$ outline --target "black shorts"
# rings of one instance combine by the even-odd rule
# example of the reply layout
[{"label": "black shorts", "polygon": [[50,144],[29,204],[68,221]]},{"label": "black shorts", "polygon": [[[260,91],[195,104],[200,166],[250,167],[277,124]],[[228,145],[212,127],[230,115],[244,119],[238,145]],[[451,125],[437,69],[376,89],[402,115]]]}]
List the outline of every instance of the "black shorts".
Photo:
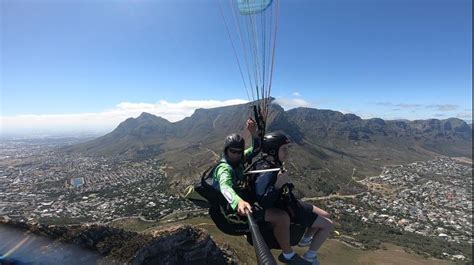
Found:
[{"label": "black shorts", "polygon": [[291,217],[291,221],[292,223],[301,225],[305,227],[311,227],[318,216],[317,214],[313,212],[313,205],[304,202],[299,200],[297,200],[297,202],[293,204],[292,203],[290,217]]},{"label": "black shorts", "polygon": [[[286,211],[290,216],[290,220],[292,224],[297,224],[306,227],[311,227],[318,216],[317,214],[313,212],[313,205],[297,200],[291,207],[290,206],[291,210],[286,207],[280,205],[275,207]],[[257,222],[265,222],[265,209],[261,208],[253,208],[253,216]]]}]

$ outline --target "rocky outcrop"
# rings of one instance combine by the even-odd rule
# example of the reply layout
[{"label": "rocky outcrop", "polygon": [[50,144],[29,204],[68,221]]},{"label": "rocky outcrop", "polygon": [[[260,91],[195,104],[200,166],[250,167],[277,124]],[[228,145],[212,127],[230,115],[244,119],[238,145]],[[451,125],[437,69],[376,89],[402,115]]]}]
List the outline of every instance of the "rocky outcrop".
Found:
[{"label": "rocky outcrop", "polygon": [[98,260],[97,264],[188,264],[237,264],[237,259],[230,249],[217,247],[207,231],[187,225],[180,225],[168,226],[146,233],[140,233],[132,232],[99,224],[70,225],[64,226],[21,222],[0,218],[0,225],[6,225],[13,228],[27,230],[37,235],[77,245],[99,253],[105,257]]}]

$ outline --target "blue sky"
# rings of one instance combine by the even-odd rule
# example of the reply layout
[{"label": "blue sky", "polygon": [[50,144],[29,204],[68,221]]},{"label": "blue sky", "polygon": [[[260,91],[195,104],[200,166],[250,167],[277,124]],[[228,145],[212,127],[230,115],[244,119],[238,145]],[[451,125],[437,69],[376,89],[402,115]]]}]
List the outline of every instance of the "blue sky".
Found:
[{"label": "blue sky", "polygon": [[[83,123],[95,116],[101,116],[102,120],[89,124],[90,129],[101,124],[105,130],[115,127],[126,115],[135,115],[143,109],[174,121],[191,114],[195,108],[220,106],[248,100],[219,9],[217,0],[130,0],[42,1],[1,0],[0,75],[2,132],[25,128],[39,121],[57,128],[65,125],[60,121],[77,119],[76,123]],[[354,113],[364,118],[379,117],[386,119],[417,119],[457,117],[472,121],[472,2],[467,0],[282,0],[273,79],[272,93],[285,107],[306,106]],[[113,118],[104,114],[121,112]],[[219,0],[225,5],[227,0]]]}]

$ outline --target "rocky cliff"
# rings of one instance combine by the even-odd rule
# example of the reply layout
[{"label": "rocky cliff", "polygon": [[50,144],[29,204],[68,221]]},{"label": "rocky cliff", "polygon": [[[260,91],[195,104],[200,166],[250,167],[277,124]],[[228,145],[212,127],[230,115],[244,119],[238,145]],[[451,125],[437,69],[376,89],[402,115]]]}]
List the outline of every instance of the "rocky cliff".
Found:
[{"label": "rocky cliff", "polygon": [[[168,226],[144,233],[131,232],[101,224],[88,224],[63,226],[21,222],[0,218],[0,225],[15,229],[19,229],[43,237],[66,243],[72,243],[98,253],[101,255],[96,264],[194,264],[237,264],[237,259],[231,250],[217,246],[206,230],[186,225],[180,225]],[[76,259],[81,257],[64,257],[64,262],[68,263],[68,259]]]}]

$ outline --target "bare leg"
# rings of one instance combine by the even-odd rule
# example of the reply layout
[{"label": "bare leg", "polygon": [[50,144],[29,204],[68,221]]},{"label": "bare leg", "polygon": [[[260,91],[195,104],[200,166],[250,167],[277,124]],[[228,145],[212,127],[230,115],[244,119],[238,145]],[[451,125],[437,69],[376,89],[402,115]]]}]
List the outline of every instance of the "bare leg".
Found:
[{"label": "bare leg", "polygon": [[329,219],[323,216],[318,216],[318,217],[313,224],[311,228],[315,228],[319,230],[314,234],[309,250],[317,251],[328,237],[333,229],[334,227],[334,223]]},{"label": "bare leg", "polygon": [[[331,215],[327,212],[313,205],[313,212],[317,214],[318,214],[318,218],[322,216],[322,217],[329,218],[330,216]],[[318,231],[320,229],[316,227],[312,227],[307,229],[304,235],[304,237],[308,237],[307,238],[314,236]]]},{"label": "bare leg", "polygon": [[311,227],[312,228],[308,228],[305,233],[304,236],[304,237],[309,238],[309,237],[313,237],[315,233],[318,233],[316,232],[320,229],[319,228],[315,228]]},{"label": "bare leg", "polygon": [[265,211],[265,221],[269,222],[273,225],[274,233],[275,237],[281,248],[284,253],[290,253],[293,251],[290,244],[290,220],[289,216],[285,211],[275,208],[270,208]]}]

